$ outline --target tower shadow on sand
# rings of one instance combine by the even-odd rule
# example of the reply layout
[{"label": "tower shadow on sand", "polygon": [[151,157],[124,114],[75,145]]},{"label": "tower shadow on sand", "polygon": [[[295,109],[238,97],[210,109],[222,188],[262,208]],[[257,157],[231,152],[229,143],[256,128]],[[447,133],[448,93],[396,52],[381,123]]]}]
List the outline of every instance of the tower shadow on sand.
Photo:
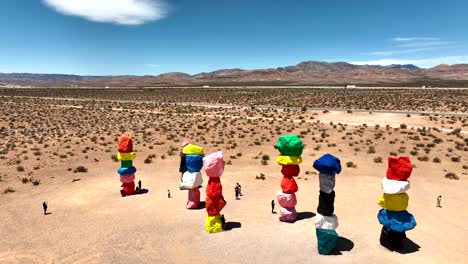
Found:
[{"label": "tower shadow on sand", "polygon": [[402,241],[403,247],[398,249],[393,250],[401,254],[410,254],[419,251],[419,250],[421,247],[410,239],[408,238],[404,238]]},{"label": "tower shadow on sand", "polygon": [[226,222],[224,226],[224,231],[228,231],[236,228],[241,228],[241,226],[242,226],[240,222]]},{"label": "tower shadow on sand", "polygon": [[342,252],[345,251],[351,251],[354,247],[354,242],[344,237],[339,237],[335,248],[331,255],[342,255]]},{"label": "tower shadow on sand", "polygon": [[299,212],[297,217],[296,220],[297,221],[308,219],[314,217],[316,214],[312,212]]}]

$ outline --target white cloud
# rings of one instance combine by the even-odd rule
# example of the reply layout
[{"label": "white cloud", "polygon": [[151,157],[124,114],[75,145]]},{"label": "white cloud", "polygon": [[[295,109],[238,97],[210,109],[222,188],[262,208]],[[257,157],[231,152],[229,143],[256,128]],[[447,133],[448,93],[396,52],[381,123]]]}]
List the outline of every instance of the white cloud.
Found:
[{"label": "white cloud", "polygon": [[145,64],[146,67],[155,68],[160,67],[160,65],[158,64]]},{"label": "white cloud", "polygon": [[91,21],[112,23],[124,25],[140,25],[150,21],[158,20],[164,18],[167,14],[167,6],[164,1],[160,0],[43,0],[43,3],[52,8],[56,11],[63,14],[82,17]]},{"label": "white cloud", "polygon": [[398,45],[396,46],[399,47],[409,48],[416,47],[442,47],[454,44],[457,42],[449,41],[419,41],[417,42],[411,42]]},{"label": "white cloud", "polygon": [[389,56],[401,54],[408,54],[421,52],[431,50],[451,48],[457,42],[449,41],[443,41],[439,38],[419,37],[396,37],[390,39],[392,48],[393,49],[388,50],[365,53],[366,55],[379,56]]},{"label": "white cloud", "polygon": [[353,64],[362,65],[385,65],[383,66],[394,64],[413,64],[420,67],[425,68],[430,68],[436,66],[440,64],[461,64],[468,63],[468,55],[464,56],[450,56],[430,58],[414,59],[394,59],[390,58],[386,59],[371,60],[365,61],[350,61],[349,63]]},{"label": "white cloud", "polygon": [[400,54],[408,54],[413,53],[430,50],[437,49],[434,47],[429,47],[425,48],[408,49],[400,50],[392,50],[382,51],[378,51],[367,53],[368,55],[381,56],[390,56]]},{"label": "white cloud", "polygon": [[436,41],[440,40],[440,38],[424,37],[395,37],[390,39],[390,40],[396,42],[406,42],[423,41]]}]

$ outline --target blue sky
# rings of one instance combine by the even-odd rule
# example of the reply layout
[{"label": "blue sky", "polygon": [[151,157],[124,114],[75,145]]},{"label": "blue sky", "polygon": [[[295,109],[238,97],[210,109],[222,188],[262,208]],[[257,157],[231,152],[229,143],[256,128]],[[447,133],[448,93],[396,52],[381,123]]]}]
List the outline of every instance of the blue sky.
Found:
[{"label": "blue sky", "polygon": [[180,71],[192,74],[226,68],[237,68],[250,69],[286,66],[309,60],[328,61],[343,61],[362,64],[412,63],[424,67],[429,67],[442,63],[468,63],[468,1],[463,0],[389,1],[367,0],[238,0],[232,1],[208,0],[1,0],[0,5],[0,72],[64,73],[90,75],[155,75],[166,72]]}]

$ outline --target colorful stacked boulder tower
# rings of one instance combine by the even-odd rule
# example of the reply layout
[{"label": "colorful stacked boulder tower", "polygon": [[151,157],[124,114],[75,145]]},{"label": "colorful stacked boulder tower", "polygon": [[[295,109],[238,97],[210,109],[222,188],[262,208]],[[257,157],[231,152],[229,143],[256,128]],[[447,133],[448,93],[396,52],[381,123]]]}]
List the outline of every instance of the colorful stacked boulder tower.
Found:
[{"label": "colorful stacked boulder tower", "polygon": [[118,150],[117,159],[121,161],[121,166],[118,170],[118,173],[120,176],[121,187],[120,192],[123,197],[129,195],[133,195],[135,192],[135,182],[134,184],[136,169],[133,165],[133,161],[137,155],[133,150],[133,145],[132,140],[129,136],[124,134],[118,140]]},{"label": "colorful stacked boulder tower", "polygon": [[281,184],[282,191],[278,191],[277,194],[278,203],[280,206],[280,215],[279,220],[285,222],[294,222],[297,218],[297,213],[295,208],[297,201],[295,193],[298,191],[298,186],[294,178],[299,175],[300,171],[299,163],[300,165],[302,162],[302,154],[304,146],[300,138],[296,135],[291,134],[289,135],[284,135],[279,138],[275,148],[279,150],[280,154],[277,160],[278,164],[282,165],[281,173],[283,174],[283,178]]},{"label": "colorful stacked boulder tower", "polygon": [[388,156],[388,163],[387,176],[383,178],[381,183],[383,191],[383,193],[378,202],[378,203],[382,208],[377,215],[379,222],[383,225],[380,237],[380,244],[390,250],[400,249],[403,247],[402,240],[407,237],[405,232],[415,228],[416,224],[415,217],[405,210],[408,208],[409,197],[406,192],[410,187],[410,182],[406,180],[410,177],[413,168],[411,163],[409,157]]},{"label": "colorful stacked boulder tower", "polygon": [[330,154],[325,154],[314,162],[313,167],[319,171],[319,184],[320,188],[319,195],[319,204],[317,210],[317,214],[315,218],[316,233],[318,245],[319,254],[328,255],[335,249],[339,236],[336,231],[336,229],[339,225],[337,216],[334,213],[334,206],[335,194],[334,190],[335,184],[335,175],[341,173],[341,164],[339,159]]},{"label": "colorful stacked boulder tower", "polygon": [[203,159],[204,164],[206,173],[209,178],[208,184],[206,190],[206,207],[207,215],[205,223],[205,230],[210,233],[214,233],[223,231],[224,225],[222,217],[220,213],[226,204],[222,192],[222,187],[220,179],[224,171],[224,166],[223,153],[220,151],[211,154],[207,156]]},{"label": "colorful stacked boulder tower", "polygon": [[181,159],[185,159],[185,164],[187,171],[183,172],[182,178],[180,184],[180,190],[188,190],[188,200],[186,206],[187,209],[197,209],[200,205],[200,193],[199,188],[202,188],[203,179],[201,174],[201,170],[203,166],[203,160],[204,152],[203,148],[193,144],[188,144],[183,147]]}]

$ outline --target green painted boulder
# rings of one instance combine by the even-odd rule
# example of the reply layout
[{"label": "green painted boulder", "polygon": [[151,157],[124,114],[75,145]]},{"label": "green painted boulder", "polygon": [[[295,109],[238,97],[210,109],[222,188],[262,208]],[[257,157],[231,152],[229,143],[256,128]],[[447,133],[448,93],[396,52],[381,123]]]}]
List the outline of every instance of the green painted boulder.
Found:
[{"label": "green painted boulder", "polygon": [[126,167],[124,168],[132,167],[133,165],[133,161],[131,160],[122,160],[121,163],[121,167]]},{"label": "green painted boulder", "polygon": [[330,255],[336,247],[339,236],[336,232],[335,230],[316,229],[316,232],[318,244],[318,248],[319,254],[326,255]]},{"label": "green painted boulder", "polygon": [[284,135],[279,138],[277,143],[275,146],[280,152],[282,156],[301,156],[303,151],[304,146],[302,141],[298,136],[293,134],[288,134],[290,135]]}]

